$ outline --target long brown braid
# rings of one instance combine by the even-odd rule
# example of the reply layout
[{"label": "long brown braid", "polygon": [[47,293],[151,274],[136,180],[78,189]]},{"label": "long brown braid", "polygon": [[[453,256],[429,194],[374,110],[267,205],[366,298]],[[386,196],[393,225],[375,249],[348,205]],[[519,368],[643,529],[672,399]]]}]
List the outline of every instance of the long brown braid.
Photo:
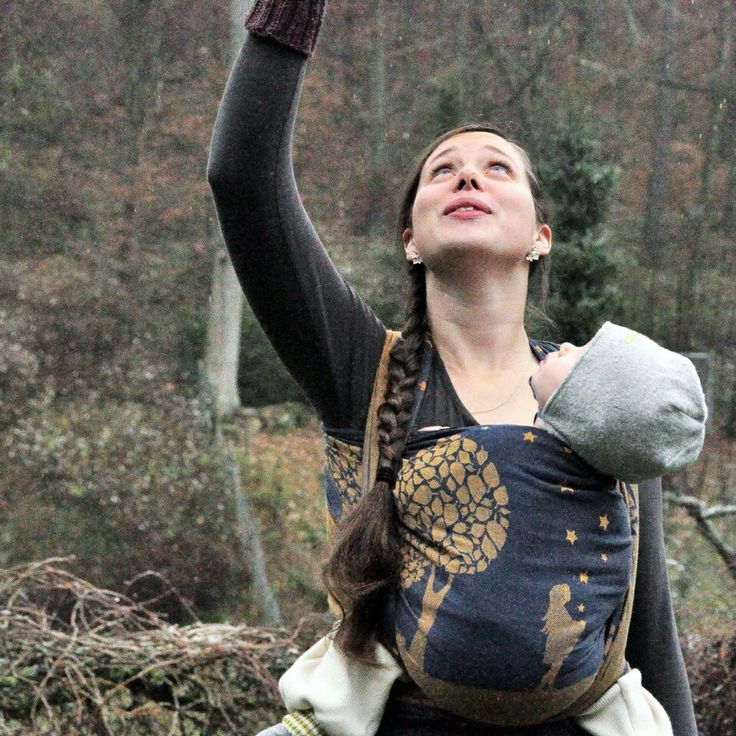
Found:
[{"label": "long brown braid", "polygon": [[[384,639],[385,612],[391,593],[398,584],[401,561],[398,516],[394,500],[393,484],[378,479],[373,486],[345,516],[338,526],[330,553],[323,570],[324,583],[343,609],[343,617],[334,639],[345,653],[367,664],[377,664],[373,643]],[[398,474],[404,452],[425,341],[430,333],[427,311],[425,270],[423,265],[407,262],[410,281],[410,290],[401,337],[391,348],[384,401],[378,408],[378,436],[379,454],[378,467]],[[398,225],[399,243],[405,227],[411,227],[411,212],[424,164],[440,143],[460,133],[478,131],[494,133],[508,140],[504,134],[486,124],[470,124],[447,132],[434,141],[421,155],[402,202]],[[538,182],[525,151],[509,140],[520,153],[525,165],[538,223],[547,222]],[[546,257],[530,265],[530,278],[540,267],[542,271],[541,299],[543,303],[547,288],[549,265]]]}]

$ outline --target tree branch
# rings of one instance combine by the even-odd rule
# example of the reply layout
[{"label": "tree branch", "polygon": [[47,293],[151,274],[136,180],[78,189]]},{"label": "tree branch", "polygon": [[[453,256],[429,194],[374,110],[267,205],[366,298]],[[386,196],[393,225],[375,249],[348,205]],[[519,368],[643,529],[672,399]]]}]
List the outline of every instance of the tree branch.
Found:
[{"label": "tree branch", "polygon": [[728,505],[726,506],[717,506],[704,510],[703,517],[707,519],[720,517],[721,516],[736,515],[736,505]]},{"label": "tree branch", "polygon": [[719,516],[736,515],[736,506],[720,506],[708,508],[704,502],[692,496],[680,495],[665,490],[664,500],[684,508],[690,517],[694,519],[698,528],[702,534],[711,544],[719,555],[723,559],[730,574],[736,583],[736,550],[726,545],[710,520]]}]

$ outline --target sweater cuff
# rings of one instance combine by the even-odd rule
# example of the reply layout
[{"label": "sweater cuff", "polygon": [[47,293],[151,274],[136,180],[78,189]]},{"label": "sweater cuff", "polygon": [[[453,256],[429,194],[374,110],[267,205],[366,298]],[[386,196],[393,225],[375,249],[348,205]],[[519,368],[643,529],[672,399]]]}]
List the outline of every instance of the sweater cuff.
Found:
[{"label": "sweater cuff", "polygon": [[314,51],[324,12],[325,0],[256,0],[246,20],[246,28],[255,35],[268,38],[310,57]]}]

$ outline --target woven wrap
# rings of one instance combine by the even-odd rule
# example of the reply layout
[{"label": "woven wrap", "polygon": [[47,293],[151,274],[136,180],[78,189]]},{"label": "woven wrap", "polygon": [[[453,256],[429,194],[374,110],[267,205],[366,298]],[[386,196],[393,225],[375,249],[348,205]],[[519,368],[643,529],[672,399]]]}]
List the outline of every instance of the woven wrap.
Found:
[{"label": "woven wrap", "polygon": [[[393,612],[397,649],[409,674],[434,704],[470,719],[505,725],[538,723],[578,714],[595,702],[626,670],[624,654],[632,608],[638,546],[638,488],[598,473],[559,439],[542,429],[509,425],[444,429],[418,433],[407,447],[394,492],[401,524],[403,564]],[[327,463],[325,477],[330,527],[371,487],[377,462],[377,408],[384,395],[388,355],[396,335],[388,335],[377,374],[362,447],[326,436]],[[426,389],[427,360],[417,386],[418,396]]]}]

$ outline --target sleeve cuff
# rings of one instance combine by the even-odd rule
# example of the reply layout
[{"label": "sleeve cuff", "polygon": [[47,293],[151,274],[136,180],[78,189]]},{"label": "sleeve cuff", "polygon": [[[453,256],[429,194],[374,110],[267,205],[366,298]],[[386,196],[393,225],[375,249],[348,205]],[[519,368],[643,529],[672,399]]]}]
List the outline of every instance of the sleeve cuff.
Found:
[{"label": "sleeve cuff", "polygon": [[255,35],[268,38],[308,56],[313,55],[324,12],[325,0],[256,0],[246,20],[246,28]]}]

